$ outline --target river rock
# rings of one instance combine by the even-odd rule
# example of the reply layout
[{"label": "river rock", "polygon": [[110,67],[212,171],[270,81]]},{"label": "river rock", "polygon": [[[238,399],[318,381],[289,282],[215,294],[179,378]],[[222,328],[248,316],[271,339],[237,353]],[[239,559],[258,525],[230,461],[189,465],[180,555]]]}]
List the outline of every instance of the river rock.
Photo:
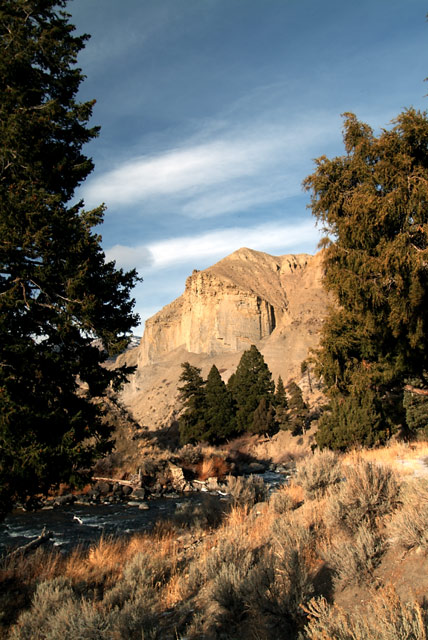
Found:
[{"label": "river rock", "polygon": [[122,493],[124,496],[128,496],[133,493],[133,489],[131,486],[127,485],[123,485],[122,488]]},{"label": "river rock", "polygon": [[111,489],[112,488],[110,483],[109,482],[100,480],[95,484],[94,489],[99,495],[106,496],[110,493]]},{"label": "river rock", "polygon": [[141,502],[139,505],[139,509],[142,510],[149,510],[150,507],[149,506],[146,502]]},{"label": "river rock", "polygon": [[132,494],[132,498],[136,500],[144,500],[144,499],[146,496],[146,490],[143,488],[137,488],[133,490]]}]

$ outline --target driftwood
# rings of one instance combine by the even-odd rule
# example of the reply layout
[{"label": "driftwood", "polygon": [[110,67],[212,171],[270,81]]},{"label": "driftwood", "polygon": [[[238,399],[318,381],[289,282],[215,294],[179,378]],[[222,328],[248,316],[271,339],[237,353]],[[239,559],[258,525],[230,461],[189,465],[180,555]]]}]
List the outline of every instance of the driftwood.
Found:
[{"label": "driftwood", "polygon": [[428,396],[428,389],[423,389],[415,387],[409,384],[408,384],[404,386],[404,390],[416,395],[427,396]]},{"label": "driftwood", "polygon": [[36,549],[47,542],[52,538],[53,534],[52,532],[48,531],[44,527],[40,536],[26,544],[17,548],[5,556],[9,559],[15,557],[19,555],[25,555],[31,551]]},{"label": "driftwood", "polygon": [[126,480],[122,480],[118,479],[103,477],[97,477],[93,476],[91,480],[98,481],[103,481],[111,483],[116,483],[121,484],[127,486],[134,486],[135,484],[134,482]]}]

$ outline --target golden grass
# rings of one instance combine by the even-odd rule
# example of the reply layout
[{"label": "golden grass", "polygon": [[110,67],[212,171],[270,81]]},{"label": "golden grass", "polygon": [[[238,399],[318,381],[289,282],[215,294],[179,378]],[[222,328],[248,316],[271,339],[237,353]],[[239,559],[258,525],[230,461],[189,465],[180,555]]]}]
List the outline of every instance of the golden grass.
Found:
[{"label": "golden grass", "polygon": [[399,475],[412,475],[417,470],[423,469],[424,465],[420,461],[428,457],[428,442],[424,441],[417,441],[409,443],[401,442],[392,442],[383,447],[371,449],[363,449],[353,450],[348,453],[344,454],[343,459],[344,464],[355,464],[360,459],[375,463],[389,466],[395,470]]}]

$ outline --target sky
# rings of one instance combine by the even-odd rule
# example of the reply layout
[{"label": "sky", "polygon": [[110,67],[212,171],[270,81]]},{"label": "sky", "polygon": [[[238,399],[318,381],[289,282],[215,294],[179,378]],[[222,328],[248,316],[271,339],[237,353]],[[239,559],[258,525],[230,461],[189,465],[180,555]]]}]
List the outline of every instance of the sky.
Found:
[{"label": "sky", "polygon": [[425,0],[205,0],[70,0],[67,9],[78,34],[87,33],[92,36],[79,56],[79,65],[86,77],[79,94],[79,100],[96,99],[91,125],[101,125],[100,136],[85,147],[86,154],[94,159],[95,170],[77,190],[76,198],[83,198],[87,209],[106,203],[105,221],[100,229],[105,255],[123,269],[136,268],[143,281],[136,286],[134,295],[142,323],[134,332],[142,335],[144,321],[183,292],[186,278],[195,269],[203,269],[243,246],[276,255],[316,252],[321,235],[309,208],[310,195],[302,189],[302,180],[315,170],[314,159],[326,154],[329,158],[343,154],[341,113],[352,112],[378,132],[405,108],[428,109],[428,77],[428,6]]}]

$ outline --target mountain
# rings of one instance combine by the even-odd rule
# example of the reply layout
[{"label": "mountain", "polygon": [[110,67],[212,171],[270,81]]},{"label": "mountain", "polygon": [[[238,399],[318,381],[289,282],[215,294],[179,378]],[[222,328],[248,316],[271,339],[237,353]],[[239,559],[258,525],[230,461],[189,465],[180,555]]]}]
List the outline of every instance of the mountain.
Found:
[{"label": "mountain", "polygon": [[255,344],[263,354],[275,380],[281,375],[285,383],[291,378],[301,380],[300,364],[307,357],[309,349],[317,346],[321,327],[330,301],[322,286],[322,252],[312,256],[307,254],[275,256],[243,247],[202,272],[195,270],[187,279],[184,293],[146,321],[144,335],[138,347],[118,357],[118,364],[136,364],[138,369],[122,393],[122,400],[138,420],[152,428],[167,426],[177,412],[176,390],[182,362],[187,361],[202,368],[202,375],[206,376],[213,363],[217,365],[225,381],[234,372],[244,350]]}]

